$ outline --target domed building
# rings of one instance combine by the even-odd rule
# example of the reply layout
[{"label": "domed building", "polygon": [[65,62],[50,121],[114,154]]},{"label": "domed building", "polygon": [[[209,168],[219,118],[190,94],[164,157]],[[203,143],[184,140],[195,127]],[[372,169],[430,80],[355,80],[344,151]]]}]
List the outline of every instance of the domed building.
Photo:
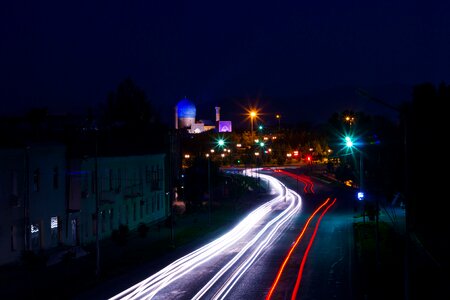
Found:
[{"label": "domed building", "polygon": [[186,98],[185,98],[178,102],[175,108],[175,113],[176,117],[175,120],[176,124],[175,125],[177,129],[180,128],[190,128],[194,123],[195,125],[196,113],[196,107],[194,103],[188,99]]},{"label": "domed building", "polygon": [[215,107],[215,123],[207,120],[202,120],[196,121],[196,107],[194,103],[185,97],[185,98],[179,101],[175,107],[175,129],[187,129],[187,133],[195,134],[200,133],[211,130],[218,130],[218,132],[231,132],[231,121],[220,121],[220,107]]}]

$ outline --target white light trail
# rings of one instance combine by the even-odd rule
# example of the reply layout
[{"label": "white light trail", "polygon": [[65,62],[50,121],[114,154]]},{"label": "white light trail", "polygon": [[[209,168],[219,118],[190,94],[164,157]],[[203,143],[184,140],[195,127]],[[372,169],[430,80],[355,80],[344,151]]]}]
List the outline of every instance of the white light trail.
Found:
[{"label": "white light trail", "polygon": [[[249,254],[245,260],[221,288],[218,293],[217,296],[228,293],[242,275],[261,253],[279,234],[278,229],[291,219],[294,214],[300,209],[301,202],[299,196],[292,191],[286,192],[287,188],[279,181],[272,177],[262,174],[257,174],[262,178],[266,179],[272,189],[276,191],[276,197],[260,206],[249,214],[237,225],[227,233],[210,243],[177,260],[153,275],[135,285],[112,297],[110,300],[123,299],[151,299],[161,290],[179,278],[185,275],[196,268],[222,253],[227,249],[234,245],[244,237],[265,217],[274,210],[271,208],[289,199],[290,205],[272,220],[264,226],[256,236],[245,245],[243,249],[216,274],[197,294],[199,298],[211,288],[217,280],[241,258],[247,252],[250,247],[254,245],[262,238],[266,231],[270,230],[265,236],[257,247]],[[255,170],[247,170],[243,173],[248,176],[255,174]],[[299,201],[294,201],[294,197],[298,197]]]}]

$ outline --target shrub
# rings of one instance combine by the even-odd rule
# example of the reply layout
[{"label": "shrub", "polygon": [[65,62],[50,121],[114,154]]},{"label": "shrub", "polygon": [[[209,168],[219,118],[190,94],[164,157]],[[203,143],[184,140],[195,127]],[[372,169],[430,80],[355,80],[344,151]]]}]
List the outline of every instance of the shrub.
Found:
[{"label": "shrub", "polygon": [[113,230],[112,234],[112,238],[116,243],[120,245],[124,245],[127,243],[127,239],[129,234],[129,229],[127,225],[121,224],[118,229]]},{"label": "shrub", "polygon": [[150,228],[149,227],[149,226],[144,223],[140,223],[137,229],[138,232],[140,237],[144,238],[146,237],[148,233]]},{"label": "shrub", "polygon": [[30,250],[26,250],[21,252],[21,261],[26,267],[30,268],[34,268],[45,265],[46,260],[45,256],[36,254],[36,253]]}]

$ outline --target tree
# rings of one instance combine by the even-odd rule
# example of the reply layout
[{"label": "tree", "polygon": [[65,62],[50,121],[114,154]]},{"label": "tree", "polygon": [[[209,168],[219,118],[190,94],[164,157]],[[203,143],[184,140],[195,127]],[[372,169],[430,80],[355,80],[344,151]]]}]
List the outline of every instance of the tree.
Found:
[{"label": "tree", "polygon": [[27,112],[26,117],[26,119],[30,124],[32,128],[34,137],[36,138],[40,135],[43,128],[43,125],[47,119],[48,115],[48,110],[45,106],[40,108],[33,108]]},{"label": "tree", "polygon": [[110,92],[107,98],[106,106],[104,108],[103,115],[105,126],[122,127],[130,129],[138,129],[156,122],[158,118],[150,103],[147,101],[145,92],[135,84],[131,78],[127,78],[119,84],[116,91]]}]

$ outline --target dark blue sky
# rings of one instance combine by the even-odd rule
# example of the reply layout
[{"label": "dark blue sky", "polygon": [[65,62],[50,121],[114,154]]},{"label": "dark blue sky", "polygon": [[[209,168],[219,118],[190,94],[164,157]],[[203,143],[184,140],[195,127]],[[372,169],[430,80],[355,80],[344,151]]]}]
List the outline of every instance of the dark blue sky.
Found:
[{"label": "dark blue sky", "polygon": [[314,120],[327,118],[334,109],[350,108],[371,110],[353,91],[358,87],[367,89],[388,102],[409,101],[410,86],[423,82],[450,83],[450,1],[444,1],[293,1],[150,1],[146,0],[70,1],[18,1],[3,3],[0,12],[0,114],[20,113],[32,107],[48,107],[51,112],[80,111],[90,105],[95,107],[106,99],[106,95],[127,77],[131,77],[146,93],[150,102],[157,108],[165,119],[170,119],[173,106],[185,95],[197,104],[199,118],[214,119],[214,105],[221,105],[223,119],[231,119],[240,112],[242,106],[257,102],[268,114],[280,112],[290,120]]}]

